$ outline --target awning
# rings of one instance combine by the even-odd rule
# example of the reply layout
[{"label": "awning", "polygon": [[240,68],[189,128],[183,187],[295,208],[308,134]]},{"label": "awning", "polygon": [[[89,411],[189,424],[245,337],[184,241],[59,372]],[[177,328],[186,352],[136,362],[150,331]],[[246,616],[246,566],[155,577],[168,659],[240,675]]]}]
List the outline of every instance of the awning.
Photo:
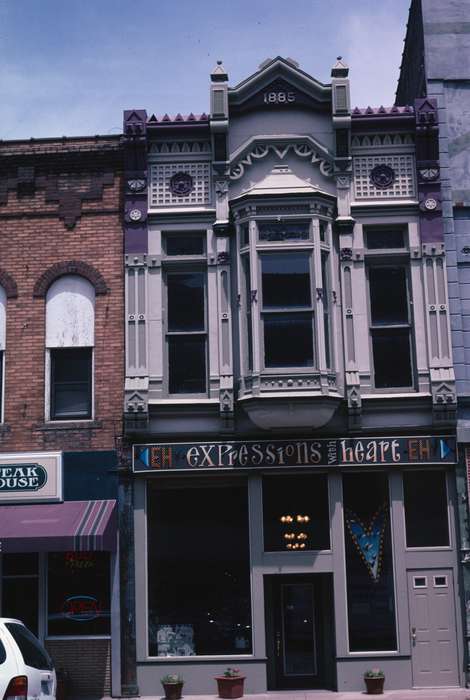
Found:
[{"label": "awning", "polygon": [[115,500],[95,500],[91,501],[67,501],[62,503],[0,506],[0,553],[29,552],[78,551],[114,551],[116,547],[117,520]]}]

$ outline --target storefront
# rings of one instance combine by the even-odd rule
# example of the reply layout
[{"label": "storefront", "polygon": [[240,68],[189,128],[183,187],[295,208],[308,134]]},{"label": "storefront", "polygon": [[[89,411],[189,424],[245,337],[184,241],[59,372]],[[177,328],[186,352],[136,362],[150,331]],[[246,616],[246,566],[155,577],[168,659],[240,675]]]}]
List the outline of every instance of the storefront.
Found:
[{"label": "storefront", "polygon": [[214,676],[229,666],[240,668],[247,677],[246,691],[319,688],[362,690],[364,670],[378,666],[385,672],[387,689],[461,685],[463,664],[460,593],[457,569],[454,468],[457,459],[455,437],[433,436],[274,440],[134,445],[137,656],[138,683],[141,695],[156,695],[159,678],[169,672],[183,675],[187,694],[214,692]]},{"label": "storefront", "polygon": [[19,618],[43,641],[53,657],[56,667],[68,673],[72,693],[76,695],[111,694],[113,665],[119,645],[113,650],[111,640],[115,633],[112,628],[113,612],[117,613],[119,588],[117,566],[116,460],[114,452],[49,452],[2,454],[0,458],[0,472],[1,616]]}]

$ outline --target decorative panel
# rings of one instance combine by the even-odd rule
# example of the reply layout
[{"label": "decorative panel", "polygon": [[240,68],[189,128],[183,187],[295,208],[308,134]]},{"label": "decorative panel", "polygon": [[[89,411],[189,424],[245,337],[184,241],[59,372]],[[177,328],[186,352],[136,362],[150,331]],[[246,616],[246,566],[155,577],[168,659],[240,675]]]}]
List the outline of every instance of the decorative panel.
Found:
[{"label": "decorative panel", "polygon": [[[392,155],[368,156],[354,157],[354,172],[355,194],[356,199],[416,199],[414,155],[408,154],[390,154]],[[374,168],[385,165],[393,170],[393,179],[386,187],[375,185],[371,178],[371,173]]]},{"label": "decorative panel", "polygon": [[[210,162],[179,163],[164,163],[152,165],[150,171],[150,207],[189,205],[206,205],[210,203]],[[173,177],[182,174],[187,175],[192,187],[186,188],[183,194],[170,185]]]}]

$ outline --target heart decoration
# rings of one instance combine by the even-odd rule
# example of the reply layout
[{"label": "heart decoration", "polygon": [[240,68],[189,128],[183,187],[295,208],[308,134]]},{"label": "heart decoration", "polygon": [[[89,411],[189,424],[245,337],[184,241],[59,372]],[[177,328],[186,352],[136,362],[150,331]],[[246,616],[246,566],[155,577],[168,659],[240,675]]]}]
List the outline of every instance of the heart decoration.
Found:
[{"label": "heart decoration", "polygon": [[387,513],[387,505],[383,504],[376,512],[372,518],[368,526],[365,526],[357,516],[350,510],[345,510],[345,517],[347,525],[353,541],[373,581],[377,583],[380,577],[383,554],[383,541],[385,529]]}]

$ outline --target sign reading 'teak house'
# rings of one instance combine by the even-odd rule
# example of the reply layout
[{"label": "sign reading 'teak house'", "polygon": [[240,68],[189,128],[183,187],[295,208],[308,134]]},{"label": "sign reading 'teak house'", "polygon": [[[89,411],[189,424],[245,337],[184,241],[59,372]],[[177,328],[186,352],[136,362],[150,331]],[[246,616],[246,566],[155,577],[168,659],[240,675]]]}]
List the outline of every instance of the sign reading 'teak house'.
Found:
[{"label": "sign reading 'teak house'", "polygon": [[62,452],[39,452],[37,453],[16,453],[0,455],[0,503],[56,502],[62,500]]},{"label": "sign reading 'teak house'", "polygon": [[451,436],[411,436],[407,437],[386,437],[307,440],[245,441],[194,443],[174,443],[133,445],[133,469],[135,473],[177,470],[220,469],[253,469],[318,466],[327,467],[389,465],[394,466],[428,464],[451,464],[457,461],[456,438]]}]

